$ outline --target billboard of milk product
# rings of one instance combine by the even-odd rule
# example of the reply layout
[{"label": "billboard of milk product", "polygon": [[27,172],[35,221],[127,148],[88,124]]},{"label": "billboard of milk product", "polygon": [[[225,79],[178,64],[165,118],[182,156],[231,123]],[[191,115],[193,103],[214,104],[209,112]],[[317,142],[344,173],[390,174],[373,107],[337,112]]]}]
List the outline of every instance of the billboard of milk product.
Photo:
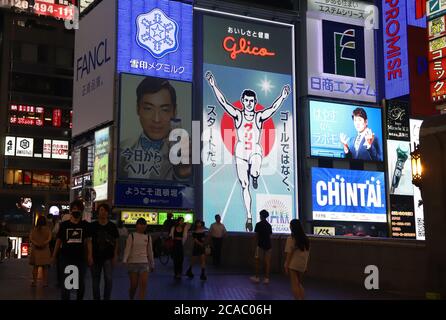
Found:
[{"label": "billboard of milk product", "polygon": [[270,213],[268,219],[272,226],[273,232],[289,232],[289,221],[297,216],[297,190],[295,158],[295,126],[294,53],[294,30],[292,25],[274,23],[270,21],[255,21],[241,17],[230,17],[217,15],[203,15],[203,52],[204,62],[202,71],[203,101],[203,204],[204,220],[208,223],[214,220],[215,214],[220,214],[227,230],[252,232],[259,219],[258,215],[261,210],[266,210]]},{"label": "billboard of milk product", "polygon": [[118,4],[117,68],[118,73],[122,72],[188,81],[192,81],[193,57],[193,6],[179,1],[159,0],[146,0],[130,1],[120,0]]},{"label": "billboard of milk product", "polygon": [[310,138],[311,156],[321,157],[344,158],[368,161],[383,161],[382,134],[382,120],[381,109],[362,106],[312,100],[310,103]]},{"label": "billboard of milk product", "polygon": [[383,172],[336,169],[318,168],[312,168],[312,193],[313,215],[313,220],[342,221],[372,222],[387,223],[386,204],[385,177]]}]

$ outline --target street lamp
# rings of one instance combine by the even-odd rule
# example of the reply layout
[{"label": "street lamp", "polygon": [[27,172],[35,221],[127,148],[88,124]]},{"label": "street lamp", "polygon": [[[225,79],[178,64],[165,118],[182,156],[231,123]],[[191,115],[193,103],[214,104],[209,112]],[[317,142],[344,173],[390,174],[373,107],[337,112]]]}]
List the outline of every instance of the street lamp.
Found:
[{"label": "street lamp", "polygon": [[422,173],[421,156],[419,146],[417,145],[414,150],[411,154],[412,170],[412,181],[414,185],[421,189],[422,181]]}]

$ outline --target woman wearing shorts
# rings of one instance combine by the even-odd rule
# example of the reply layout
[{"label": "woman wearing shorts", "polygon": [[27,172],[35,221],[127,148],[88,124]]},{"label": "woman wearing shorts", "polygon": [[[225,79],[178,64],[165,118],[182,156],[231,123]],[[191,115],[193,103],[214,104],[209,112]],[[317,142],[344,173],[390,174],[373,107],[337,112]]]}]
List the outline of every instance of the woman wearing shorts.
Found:
[{"label": "woman wearing shorts", "polygon": [[132,301],[135,296],[136,292],[139,286],[139,299],[141,300],[145,299],[145,296],[148,278],[148,273],[154,270],[154,261],[152,247],[152,241],[151,236],[145,233],[147,224],[145,218],[139,218],[136,223],[136,232],[129,235],[126,242],[126,246],[124,254],[123,262],[127,264],[130,282],[129,297]]},{"label": "woman wearing shorts", "polygon": [[191,262],[190,266],[186,273],[187,276],[192,279],[194,275],[192,271],[193,266],[198,258],[200,259],[201,269],[201,273],[200,280],[207,280],[205,272],[206,264],[205,245],[206,231],[204,227],[204,222],[200,220],[196,220],[195,225],[195,229],[192,234],[194,242],[192,255]]},{"label": "woman wearing shorts", "polygon": [[310,246],[308,238],[304,232],[299,220],[294,219],[290,221],[291,237],[290,235],[287,239],[285,247],[286,259],[284,266],[286,275],[287,273],[290,277],[292,292],[296,300],[304,300],[304,289],[302,285],[302,281],[303,273],[307,270],[307,266]]}]

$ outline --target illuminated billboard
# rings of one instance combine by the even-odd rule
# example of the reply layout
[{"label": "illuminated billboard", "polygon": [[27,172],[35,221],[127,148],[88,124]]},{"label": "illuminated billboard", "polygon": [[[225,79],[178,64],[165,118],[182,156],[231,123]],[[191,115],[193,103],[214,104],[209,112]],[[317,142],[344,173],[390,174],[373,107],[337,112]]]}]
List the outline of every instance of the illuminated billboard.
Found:
[{"label": "illuminated billboard", "polygon": [[117,71],[129,73],[154,76],[163,78],[192,81],[193,55],[193,12],[192,5],[176,1],[160,0],[142,0],[138,1],[119,1],[118,5],[117,66]]},{"label": "illuminated billboard", "polygon": [[[310,6],[307,12],[307,59],[308,81],[308,94],[311,95],[344,99],[369,102],[376,102],[375,58],[374,29],[365,27],[365,16],[358,4],[353,10],[346,8],[338,8],[331,3],[335,10],[328,9],[323,12],[316,10]],[[352,12],[345,16],[331,12]],[[362,3],[365,10],[365,3],[357,1],[357,4]],[[320,6],[331,6],[324,3]]]},{"label": "illuminated billboard", "polygon": [[383,172],[335,169],[317,168],[312,168],[312,193],[313,215],[313,220],[336,221],[376,222],[383,223],[387,223],[386,202],[385,179]]},{"label": "illuminated billboard", "polygon": [[397,195],[406,195],[410,196],[413,195],[412,174],[410,154],[410,142],[408,141],[387,140],[387,156],[389,175],[389,193]]},{"label": "illuminated billboard", "polygon": [[382,126],[381,109],[361,106],[311,100],[310,103],[310,138],[311,156],[354,159],[368,161],[383,161],[382,136]]},{"label": "illuminated billboard", "polygon": [[168,140],[172,129],[185,129],[190,135],[191,131],[192,101],[192,87],[190,83],[160,78],[141,76],[137,75],[121,74],[119,149],[118,166],[118,180],[141,180],[181,182],[188,182],[192,177],[192,165],[181,164],[175,165],[170,161],[169,154],[175,143]]},{"label": "illuminated billboard", "polygon": [[383,36],[384,75],[385,91],[385,97],[388,99],[403,96],[409,93],[409,69],[408,50],[406,1],[396,1],[382,0],[382,16],[384,25]]},{"label": "illuminated billboard", "polygon": [[289,232],[289,221],[297,216],[297,189],[295,163],[295,145],[294,134],[295,130],[294,77],[294,31],[291,25],[277,24],[266,21],[254,21],[240,17],[234,18],[207,15],[203,17],[203,107],[202,114],[204,126],[203,131],[203,204],[204,220],[208,223],[214,220],[214,214],[220,214],[228,231],[253,231],[255,225],[259,220],[258,214],[263,209],[268,210],[270,214],[268,219],[272,226],[273,232]]},{"label": "illuminated billboard", "polygon": [[136,221],[140,218],[144,218],[146,221],[148,226],[149,225],[158,225],[158,213],[156,212],[149,212],[129,211],[125,211],[121,212],[121,220],[122,220],[124,224],[131,225],[136,225]]},{"label": "illuminated billboard", "polygon": [[[116,0],[100,1],[96,7],[79,21],[79,28],[76,32],[75,37],[75,41],[73,88],[73,109],[74,113],[72,135],[74,137],[82,133],[114,119],[114,105],[116,58]],[[129,1],[118,1],[121,2],[131,2]]]},{"label": "illuminated billboard", "polygon": [[[424,208],[422,199],[421,195],[421,191],[418,187],[414,185],[413,187],[414,203],[415,218],[416,230],[416,240],[425,240],[424,212]],[[419,145],[420,141],[419,139],[420,129],[423,122],[422,120],[410,119],[410,134],[411,140],[410,138],[411,149],[410,147],[411,152],[415,151]]]},{"label": "illuminated billboard", "polygon": [[110,127],[105,128],[95,132],[94,165],[93,176],[93,187],[96,192],[96,197],[95,201],[107,200],[108,196],[108,186],[109,164],[110,138]]},{"label": "illuminated billboard", "polygon": [[54,18],[66,20],[73,20],[76,8],[77,0],[11,0],[7,1],[1,1],[0,6],[2,7],[6,6],[2,3],[8,2],[8,6],[13,7],[17,10],[20,10],[33,13],[37,15],[49,16]]},{"label": "illuminated billboard", "polygon": [[[180,217],[183,217],[185,222],[186,223],[190,223],[190,224],[194,223],[194,214],[191,212],[172,212],[174,221]],[[159,221],[158,223],[161,225],[165,224],[164,223],[167,219],[167,212],[160,212],[158,213]],[[206,225],[209,226],[210,224]]]}]

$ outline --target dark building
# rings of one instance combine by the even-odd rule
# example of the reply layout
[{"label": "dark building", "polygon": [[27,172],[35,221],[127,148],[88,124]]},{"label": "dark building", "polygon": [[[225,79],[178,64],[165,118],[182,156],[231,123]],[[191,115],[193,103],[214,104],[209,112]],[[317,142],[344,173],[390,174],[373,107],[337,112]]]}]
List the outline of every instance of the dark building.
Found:
[{"label": "dark building", "polygon": [[[68,205],[70,181],[70,145],[72,120],[72,89],[74,32],[65,28],[63,20],[48,16],[39,16],[30,11],[19,11],[13,8],[0,10],[1,75],[0,85],[0,216],[15,226],[14,230],[20,234],[27,231],[31,224],[31,219],[37,213],[47,214],[52,206],[62,207]],[[31,198],[32,206],[30,210],[21,205],[21,199],[28,203]]]}]

